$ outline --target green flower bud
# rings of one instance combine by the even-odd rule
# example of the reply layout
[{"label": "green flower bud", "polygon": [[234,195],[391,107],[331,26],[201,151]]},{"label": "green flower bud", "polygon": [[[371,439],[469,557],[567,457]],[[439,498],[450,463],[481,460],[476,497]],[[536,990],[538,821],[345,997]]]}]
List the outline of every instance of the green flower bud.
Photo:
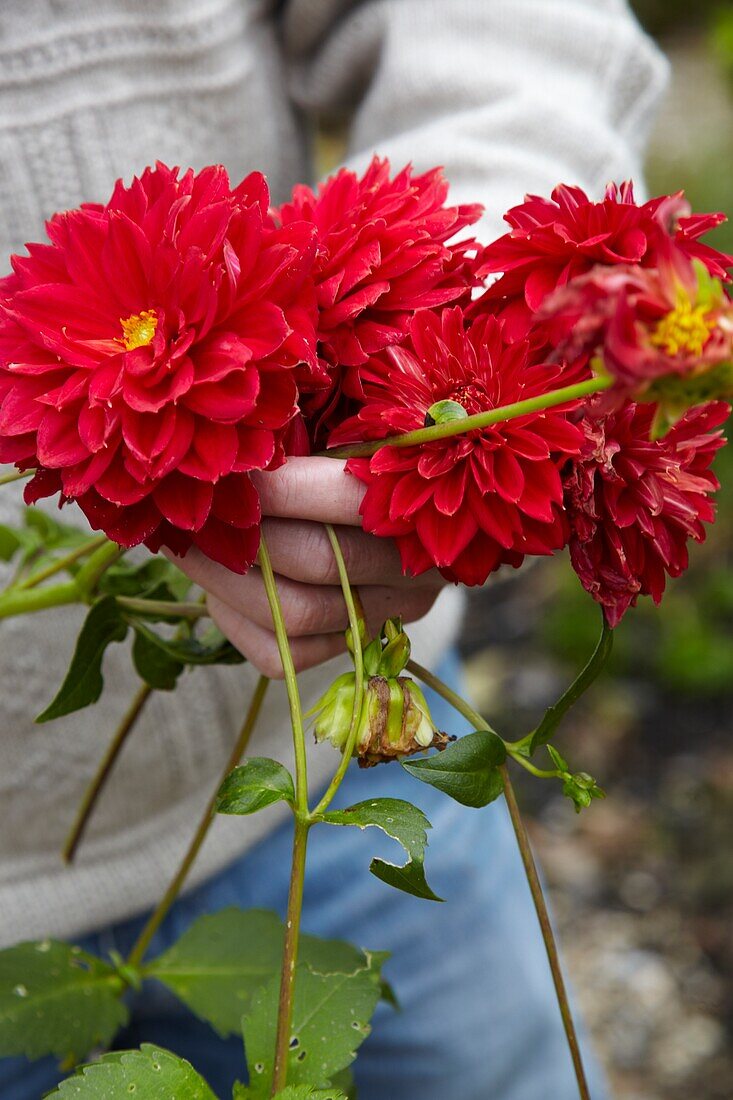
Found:
[{"label": "green flower bud", "polygon": [[314,724],[314,734],[317,742],[328,740],[338,749],[343,751],[350,729],[354,699],[355,673],[344,673],[336,679],[309,712],[308,716],[318,715]]}]

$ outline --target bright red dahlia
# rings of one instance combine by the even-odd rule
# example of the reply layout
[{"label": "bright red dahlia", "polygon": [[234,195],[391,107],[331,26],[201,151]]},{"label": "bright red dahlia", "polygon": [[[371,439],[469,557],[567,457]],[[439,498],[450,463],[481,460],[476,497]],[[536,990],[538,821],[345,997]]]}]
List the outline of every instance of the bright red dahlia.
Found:
[{"label": "bright red dahlia", "polygon": [[0,460],[38,471],[25,490],[27,503],[59,492],[62,502],[76,500],[91,523],[124,547],[144,542],[152,551],[164,544],[180,555],[192,546],[241,573],[255,558],[259,539],[259,502],[248,471],[276,467],[283,459],[282,436],[297,409],[298,385],[317,384],[312,286],[308,280],[315,252],[314,228],[300,221],[276,229],[268,213],[269,196],[265,178],[255,172],[233,189],[222,166],[183,174],[159,164],[126,187],[119,181],[107,206],[89,205],[56,216],[46,225],[51,244],[29,244],[27,256],[12,258],[14,273],[0,283]]},{"label": "bright red dahlia", "polygon": [[711,495],[720,485],[709,468],[716,452],[725,442],[719,429],[731,409],[721,401],[690,410],[661,440],[651,441],[649,437],[655,410],[652,404],[636,405],[628,401],[620,410],[600,418],[586,418],[583,422],[586,438],[581,456],[570,465],[565,476],[565,505],[571,526],[570,549],[572,564],[584,587],[603,607],[609,625],[615,627],[640,595],[650,595],[659,604],[665,588],[666,576],[678,577],[688,566],[687,540],[704,541],[704,523],[713,522],[715,511]]},{"label": "bright red dahlia", "polygon": [[524,337],[535,313],[548,294],[599,264],[657,266],[660,245],[672,236],[680,250],[689,258],[701,260],[712,276],[726,281],[733,258],[700,242],[698,238],[725,220],[724,214],[692,214],[682,192],[636,204],[631,182],[619,186],[610,184],[602,201],[593,203],[580,188],[562,185],[553,190],[552,199],[531,195],[505,215],[511,231],[486,247],[479,258],[478,274],[504,273],[486,290],[481,306],[498,312],[505,320],[507,335],[513,339]]},{"label": "bright red dahlia", "polygon": [[[577,455],[584,439],[582,430],[568,421],[574,405],[533,414],[419,446],[403,448],[385,446],[369,459],[350,459],[347,468],[368,486],[360,509],[367,532],[395,538],[405,570],[416,575],[436,566],[450,580],[472,585],[483,583],[491,572],[504,563],[518,566],[526,555],[549,555],[567,542],[567,526],[562,507],[561,467],[570,456]],[[411,322],[408,342],[372,358],[362,372],[366,403],[360,412],[332,435],[331,442],[348,443],[411,431],[442,417],[455,419],[557,389],[562,366],[539,363],[530,356],[528,342],[506,343],[500,322],[490,316],[467,329],[460,306],[437,313],[423,310]]]},{"label": "bright red dahlia", "polygon": [[[319,247],[314,271],[319,312],[319,353],[334,375],[331,393],[319,397],[318,404],[333,407],[343,389],[347,396],[362,397],[358,368],[372,355],[405,339],[412,314],[417,309],[442,306],[468,296],[469,288],[478,284],[467,254],[475,245],[474,241],[445,244],[454,235],[479,219],[483,208],[478,204],[446,207],[448,184],[439,168],[416,176],[409,165],[391,179],[389,161],[375,157],[361,178],[345,167],[320,186],[316,194],[304,184],[295,187],[291,202],[282,205],[278,213],[284,225],[303,219],[316,225]],[[324,412],[332,424],[344,417]]]}]

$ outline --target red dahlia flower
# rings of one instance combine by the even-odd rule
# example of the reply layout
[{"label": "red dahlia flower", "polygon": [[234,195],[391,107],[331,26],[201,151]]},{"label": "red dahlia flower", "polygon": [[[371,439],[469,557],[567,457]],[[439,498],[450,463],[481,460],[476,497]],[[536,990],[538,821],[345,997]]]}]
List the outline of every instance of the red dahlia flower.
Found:
[{"label": "red dahlia flower", "polygon": [[733,387],[733,305],[719,281],[711,277],[700,261],[691,262],[671,240],[661,251],[658,268],[598,266],[551,294],[542,306],[538,317],[551,323],[561,355],[593,354],[615,383],[600,407],[603,411],[620,406],[625,398],[659,402],[655,425],[662,431],[693,405],[731,394]]},{"label": "red dahlia flower", "polygon": [[[567,528],[563,511],[560,468],[569,457],[577,454],[584,438],[581,429],[568,421],[573,406],[531,414],[490,427],[412,447],[384,447],[369,459],[350,459],[347,468],[368,486],[360,509],[367,532],[395,538],[405,570],[417,575],[435,566],[451,581],[480,585],[502,562],[518,566],[526,555],[547,555],[566,544]],[[439,314],[424,310],[413,318],[408,342],[372,358],[362,373],[366,403],[360,412],[332,435],[331,443],[373,440],[423,427],[444,410],[454,419],[548,392],[558,386],[562,367],[533,361],[526,341],[507,346],[500,322],[490,316],[466,329],[462,309],[456,306]]]},{"label": "red dahlia flower", "polygon": [[91,524],[125,547],[143,542],[154,551],[164,544],[181,554],[191,545],[241,573],[255,558],[259,539],[259,502],[248,471],[273,467],[283,460],[282,435],[296,411],[298,378],[306,386],[316,381],[314,310],[308,279],[315,251],[314,228],[301,222],[276,229],[268,214],[268,190],[264,178],[255,172],[232,190],[225,169],[216,166],[182,175],[160,164],[126,187],[119,181],[107,206],[89,205],[56,216],[46,225],[51,244],[29,244],[27,256],[12,258],[14,273],[0,283],[0,460],[39,471],[26,488],[27,503],[60,492],[61,501],[76,500]]},{"label": "red dahlia flower", "polygon": [[[334,386],[330,395],[319,395],[319,405],[335,402],[343,389],[348,396],[362,397],[358,368],[369,356],[405,339],[412,313],[419,308],[442,306],[467,296],[470,287],[478,284],[466,255],[474,241],[447,245],[446,241],[479,218],[483,208],[478,204],[446,207],[448,184],[439,168],[416,176],[409,165],[391,179],[389,161],[375,157],[362,177],[345,168],[320,185],[316,194],[304,184],[295,187],[291,202],[282,205],[278,213],[284,225],[305,219],[317,228],[319,247],[314,271],[319,312],[318,329],[320,355],[334,373]],[[342,417],[329,416],[330,423],[337,423]]]},{"label": "red dahlia flower", "polygon": [[620,410],[605,417],[584,419],[586,438],[581,456],[570,465],[565,476],[565,504],[571,527],[570,550],[572,564],[584,588],[603,606],[608,623],[615,627],[640,595],[650,595],[659,604],[665,588],[666,576],[677,577],[688,567],[687,541],[691,538],[701,543],[705,537],[704,523],[713,522],[715,511],[710,494],[720,486],[709,466],[724,440],[719,429],[731,409],[723,401],[690,410],[660,441],[649,438],[655,408],[650,404],[636,405],[628,401]]},{"label": "red dahlia flower", "polygon": [[511,231],[486,247],[479,257],[478,274],[504,273],[486,291],[480,307],[498,311],[505,320],[507,335],[514,339],[525,336],[534,315],[549,293],[599,264],[654,267],[658,264],[660,247],[672,236],[680,250],[689,258],[700,260],[712,276],[726,281],[733,258],[700,242],[698,238],[725,220],[724,214],[692,214],[682,194],[657,197],[641,205],[636,204],[631,182],[618,186],[609,184],[602,202],[592,202],[580,188],[561,185],[554,190],[551,199],[531,195],[505,215]]}]

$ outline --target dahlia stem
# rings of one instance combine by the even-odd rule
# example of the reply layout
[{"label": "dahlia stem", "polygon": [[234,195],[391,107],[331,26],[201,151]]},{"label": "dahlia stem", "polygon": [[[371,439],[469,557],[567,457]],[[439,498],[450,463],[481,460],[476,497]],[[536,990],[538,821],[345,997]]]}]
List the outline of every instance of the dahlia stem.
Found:
[{"label": "dahlia stem", "polygon": [[605,667],[612,653],[614,636],[613,628],[609,625],[602,611],[603,620],[601,633],[594,652],[582,670],[556,703],[548,707],[537,728],[514,746],[521,749],[527,746],[530,752],[536,748],[549,742],[566,713],[591,686]]},{"label": "dahlia stem", "polygon": [[407,670],[413,673],[430,688],[445,699],[452,707],[460,713],[472,724],[476,730],[486,730],[497,735],[485,718],[476,711],[458,694],[434,674],[414,660],[410,659],[407,664]]},{"label": "dahlia stem", "polygon": [[55,560],[45,568],[19,581],[14,587],[18,590],[26,590],[34,587],[50,577],[65,570],[82,558],[107,544],[106,536],[100,536],[81,545],[63,557]]},{"label": "dahlia stem", "polygon": [[12,483],[29,478],[35,475],[36,471],[35,469],[24,471],[16,471],[0,476],[0,486]]},{"label": "dahlia stem", "polygon": [[11,617],[23,614],[32,613],[53,607],[81,603],[79,590],[74,579],[62,583],[25,590],[14,588],[9,589],[0,594],[0,619]]},{"label": "dahlia stem", "polygon": [[274,629],[284,675],[290,710],[295,760],[295,827],[279,996],[272,1092],[273,1097],[285,1087],[292,1018],[295,974],[297,964],[308,833],[312,822],[308,806],[307,767],[302,710],[296,675],[276,582],[265,540],[261,534],[258,561],[272,616]]},{"label": "dahlia stem", "polygon": [[153,690],[148,684],[142,684],[116,731],[96,771],[85,792],[62,850],[62,858],[65,864],[70,864],[73,860],[89,819],[122,748],[126,742],[128,736],[134,728]]},{"label": "dahlia stem", "polygon": [[307,764],[305,746],[305,736],[300,698],[295,670],[276,582],[265,540],[261,534],[258,562],[270,608],[279,653],[282,665],[288,698],[292,726],[295,761],[296,795],[296,808],[303,816],[308,817]]},{"label": "dahlia stem", "polygon": [[100,579],[109,567],[126,553],[126,549],[113,542],[106,540],[103,544],[91,554],[78,571],[74,578],[74,582],[81,601],[86,602],[91,602]]},{"label": "dahlia stem", "polygon": [[[549,963],[558,1003],[574,1068],[580,1100],[590,1100],[589,1092],[575,1027],[565,985],[556,944],[544,897],[524,825],[521,818],[511,782],[505,764],[499,768],[509,813],[536,911]],[[485,729],[494,732],[481,715],[436,676],[413,660],[406,667],[431,688],[444,698],[478,730]]]},{"label": "dahlia stem", "polygon": [[196,831],[178,869],[163,896],[140,933],[127,959],[127,965],[134,967],[139,967],[154,935],[165,918],[181,890],[215,817],[214,809],[221,785],[246,752],[270,682],[267,677],[260,675],[243,724],[235,743],[204,811]]},{"label": "dahlia stem", "polygon": [[550,967],[575,1074],[580,1100],[591,1100],[578,1040],[563,976],[556,944],[543,893],[528,837],[519,810],[514,791],[505,764],[498,768],[501,775],[505,797],[540,926]]},{"label": "dahlia stem", "polygon": [[405,447],[421,445],[501,423],[604,391],[612,385],[612,379],[593,378],[582,382],[517,402],[471,415],[461,419],[433,425],[399,435],[390,436],[377,440],[334,448],[322,453],[331,458],[368,457],[384,446]]},{"label": "dahlia stem", "polygon": [[339,766],[322,798],[313,812],[313,816],[321,814],[327,809],[341,784],[354,753],[359,727],[364,698],[364,671],[360,624],[364,621],[363,607],[356,591],[352,590],[338,538],[333,527],[327,523],[326,529],[336,560],[351,631],[355,672],[354,697],[350,726]]},{"label": "dahlia stem", "polygon": [[208,616],[208,610],[204,604],[195,602],[177,601],[151,600],[143,598],[118,596],[116,599],[119,606],[130,613],[142,615],[179,617],[191,620],[196,620]]}]

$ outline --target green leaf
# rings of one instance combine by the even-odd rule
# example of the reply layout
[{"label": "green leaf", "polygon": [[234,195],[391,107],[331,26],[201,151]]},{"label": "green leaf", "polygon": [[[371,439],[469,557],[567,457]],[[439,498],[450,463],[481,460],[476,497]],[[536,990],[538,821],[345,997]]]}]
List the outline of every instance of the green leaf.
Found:
[{"label": "green leaf", "polygon": [[504,791],[498,767],[506,760],[506,750],[503,741],[497,734],[487,730],[481,730],[464,736],[440,752],[424,759],[409,759],[402,762],[402,767],[416,778],[439,789],[463,805],[474,807],[483,807],[497,798]]},{"label": "green leaf", "polygon": [[[347,1100],[346,1094],[338,1088],[317,1089],[309,1085],[288,1086],[277,1093],[274,1100]],[[262,1093],[238,1082],[234,1085],[233,1100],[256,1100],[257,1097],[261,1097]]]},{"label": "green leaf", "polygon": [[37,943],[23,943],[0,952],[0,1056],[22,1055],[35,1059],[51,1054],[60,1059],[77,1061],[96,1046],[107,1044],[127,1019],[129,1013],[119,999],[126,986],[112,966],[78,948],[56,941],[47,940]]},{"label": "green leaf", "polygon": [[293,780],[287,769],[279,762],[266,758],[251,758],[231,772],[224,781],[217,796],[216,809],[217,813],[245,815],[253,813],[278,801],[286,801],[293,806],[295,798]]},{"label": "green leaf", "polygon": [[48,1097],[58,1097],[62,1100],[113,1100],[134,1094],[140,1100],[216,1100],[216,1096],[206,1082],[188,1062],[176,1055],[149,1044],[143,1044],[142,1049],[106,1055],[98,1061],[83,1067],[78,1073],[62,1082]]},{"label": "green leaf", "polygon": [[148,632],[144,632],[134,623],[135,635],[132,650],[132,656],[135,669],[142,680],[155,690],[173,690],[177,684],[178,678],[184,669],[184,665],[170,656],[167,652],[148,637]]},{"label": "green leaf", "polygon": [[152,598],[171,600],[183,600],[191,587],[191,582],[181,571],[165,558],[156,556],[141,563],[122,558],[108,569],[100,580],[99,589],[101,593],[118,596]]},{"label": "green leaf", "polygon": [[99,698],[103,689],[104,682],[101,670],[103,658],[108,645],[125,640],[128,627],[122,618],[115,599],[110,596],[105,596],[94,604],[89,612],[78,637],[71,663],[63,683],[53,700],[37,718],[37,722],[42,723],[73,712],[96,702]]},{"label": "green leaf", "polygon": [[243,663],[245,659],[215,627],[208,629],[199,639],[192,635],[188,637],[170,639],[163,637],[150,628],[148,624],[137,618],[129,618],[135,630],[170,658],[185,665],[209,665],[220,664],[233,665]]},{"label": "green leaf", "polygon": [[370,870],[375,876],[389,885],[418,897],[436,901],[442,901],[427,884],[424,872],[424,852],[427,845],[427,829],[431,828],[430,822],[418,808],[403,799],[381,798],[362,802],[343,810],[328,811],[320,817],[324,822],[335,825],[352,825],[362,829],[377,827],[401,844],[408,856],[407,862],[401,867],[378,858],[372,860]]},{"label": "green leaf", "polygon": [[0,525],[0,560],[7,562],[11,561],[15,554],[21,548],[22,543],[18,533],[10,527],[6,525]]},{"label": "green leaf", "polygon": [[[370,1033],[370,1021],[380,997],[379,987],[369,971],[360,969],[352,973],[318,974],[301,965],[296,972],[287,1078],[291,1085],[308,1084],[324,1086],[333,1075],[351,1064],[358,1047]],[[243,1023],[245,1046],[250,1077],[250,1087],[254,1096],[268,1096],[272,1080],[280,980],[277,974],[267,986],[256,993]]]},{"label": "green leaf", "polygon": [[[170,949],[145,967],[145,976],[161,981],[199,1017],[209,1022],[222,1037],[240,1032],[242,1015],[247,1012],[253,994],[280,972],[285,928],[276,913],[270,911],[229,908],[198,919]],[[300,939],[300,961],[314,970],[323,973],[351,972],[359,968],[367,968],[375,982],[379,982],[383,954],[364,953],[342,941],[327,941],[304,935]]]}]

